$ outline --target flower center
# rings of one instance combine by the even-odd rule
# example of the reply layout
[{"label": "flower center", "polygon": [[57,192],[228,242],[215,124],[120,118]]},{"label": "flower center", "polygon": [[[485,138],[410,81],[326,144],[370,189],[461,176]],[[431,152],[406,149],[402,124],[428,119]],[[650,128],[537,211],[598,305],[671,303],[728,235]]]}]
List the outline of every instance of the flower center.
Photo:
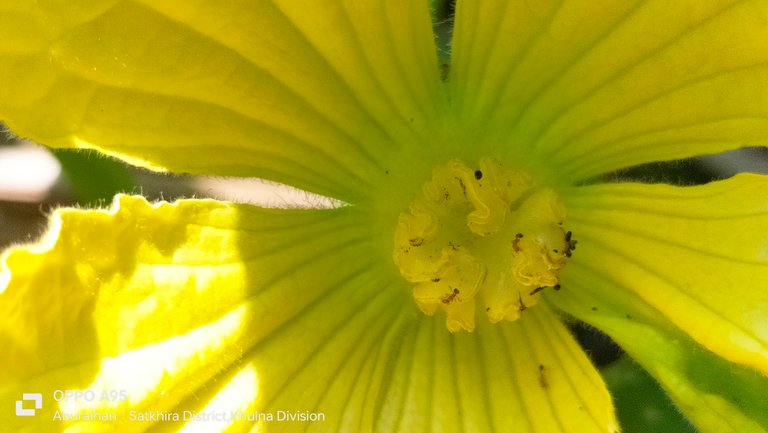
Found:
[{"label": "flower center", "polygon": [[479,161],[479,169],[472,169],[456,159],[434,169],[432,179],[426,183],[407,211],[400,214],[395,234],[393,255],[403,277],[414,284],[413,296],[419,308],[427,315],[433,315],[439,307],[446,312],[446,327],[452,332],[474,329],[476,308],[483,308],[492,323],[517,320],[523,311],[537,304],[540,292],[548,286],[558,290],[558,271],[563,268],[576,243],[571,237],[571,232],[564,229],[565,209],[553,190],[536,186],[525,172],[504,169],[498,161],[486,158]]}]

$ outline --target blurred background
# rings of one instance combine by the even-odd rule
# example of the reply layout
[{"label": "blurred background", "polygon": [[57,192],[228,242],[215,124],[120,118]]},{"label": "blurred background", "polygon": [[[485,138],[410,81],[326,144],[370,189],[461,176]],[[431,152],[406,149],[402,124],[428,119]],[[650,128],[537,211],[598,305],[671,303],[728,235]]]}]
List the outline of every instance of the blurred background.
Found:
[{"label": "blurred background", "polygon": [[[186,198],[213,198],[271,207],[332,205],[332,201],[293,188],[253,179],[220,178],[156,173],[126,165],[116,160],[88,151],[51,150],[17,137],[0,123],[0,252],[13,244],[33,242],[45,231],[50,210],[63,206],[96,207],[108,206],[116,193],[140,194],[152,200]],[[677,411],[653,379],[636,366],[609,338],[584,324],[573,324],[572,330],[594,362],[600,369],[613,394],[624,433],[669,432],[696,432]],[[662,182],[683,185],[698,184],[729,177],[739,172],[768,173],[768,150],[764,148],[747,148],[723,154],[667,163],[643,165],[604,176],[600,181],[621,181]],[[444,73],[448,71],[453,10],[451,1],[431,0],[436,35]]]},{"label": "blurred background", "polygon": [[271,207],[300,206],[325,207],[333,205],[335,201],[287,186],[256,179],[191,176],[155,172],[131,166],[93,151],[49,149],[16,136],[0,122],[0,250],[14,243],[29,242],[38,238],[47,227],[47,217],[52,209],[64,206],[95,207],[108,207],[117,193],[140,194],[150,199],[172,201],[178,198],[212,198]]}]

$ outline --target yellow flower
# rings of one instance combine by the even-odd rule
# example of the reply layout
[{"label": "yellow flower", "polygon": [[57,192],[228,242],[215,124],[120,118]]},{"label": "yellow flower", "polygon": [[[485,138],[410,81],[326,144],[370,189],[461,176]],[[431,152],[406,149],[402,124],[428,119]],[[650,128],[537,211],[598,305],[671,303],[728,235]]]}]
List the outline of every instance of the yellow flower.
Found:
[{"label": "yellow flower", "polygon": [[768,178],[746,174],[700,186],[594,183],[595,176],[651,161],[670,160],[768,142],[768,1],[749,1],[459,1],[448,78],[441,80],[426,1],[215,2],[94,0],[74,2],[4,0],[0,2],[0,118],[17,133],[54,147],[92,148],[151,169],[214,175],[263,177],[344,201],[337,209],[276,210],[202,199],[152,204],[139,197],[119,196],[110,210],[61,209],[52,214],[49,234],[36,245],[12,248],[3,255],[0,279],[0,431],[29,432],[197,431],[614,432],[618,430],[604,382],[558,318],[573,316],[606,332],[658,380],[688,418],[706,433],[768,431]]}]

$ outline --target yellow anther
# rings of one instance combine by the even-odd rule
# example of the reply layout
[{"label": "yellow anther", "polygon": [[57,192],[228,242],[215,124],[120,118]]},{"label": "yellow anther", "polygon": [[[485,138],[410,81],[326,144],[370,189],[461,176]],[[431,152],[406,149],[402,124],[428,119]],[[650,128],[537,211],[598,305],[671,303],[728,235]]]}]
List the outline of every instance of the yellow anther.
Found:
[{"label": "yellow anther", "polygon": [[481,236],[485,236],[497,232],[503,224],[506,218],[508,207],[503,205],[502,199],[489,184],[487,176],[485,181],[481,170],[471,170],[459,162],[455,161],[450,164],[455,178],[460,185],[465,199],[474,209],[466,217],[467,227],[474,233]]},{"label": "yellow anther", "polygon": [[484,309],[490,321],[517,320],[523,312],[537,304],[540,291],[545,287],[558,287],[558,272],[565,264],[575,244],[570,232],[564,232],[565,210],[553,190],[535,186],[526,173],[504,169],[497,160],[482,159],[477,169],[471,169],[461,162],[455,160],[436,168],[431,179],[399,219],[394,241],[394,259],[405,279],[414,283],[413,296],[418,307],[427,315],[432,315],[439,309],[446,313],[446,326],[452,332],[473,330],[476,308]]},{"label": "yellow anther", "polygon": [[444,267],[448,265],[449,258],[441,253],[443,247],[436,243],[435,235],[438,231],[438,224],[432,215],[422,212],[417,213],[405,213],[400,215],[395,241],[396,249],[394,257],[396,263],[400,268],[401,274],[408,280],[414,282],[427,280]]},{"label": "yellow anther", "polygon": [[480,263],[464,248],[449,248],[445,253],[449,259],[450,265],[434,275],[427,281],[420,282],[413,290],[414,299],[421,310],[428,315],[434,314],[438,307],[442,307],[448,315],[449,323],[449,328],[456,328],[453,332],[463,329],[470,331],[474,329],[475,297],[485,276],[485,267]]}]

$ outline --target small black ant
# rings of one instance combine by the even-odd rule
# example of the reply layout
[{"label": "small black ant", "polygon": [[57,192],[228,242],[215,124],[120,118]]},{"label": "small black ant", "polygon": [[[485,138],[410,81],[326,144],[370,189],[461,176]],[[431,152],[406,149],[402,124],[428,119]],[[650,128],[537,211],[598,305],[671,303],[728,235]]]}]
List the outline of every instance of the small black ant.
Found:
[{"label": "small black ant", "polygon": [[453,288],[451,293],[441,298],[441,302],[444,304],[449,304],[455,300],[456,296],[460,294],[460,292],[458,288]]}]

